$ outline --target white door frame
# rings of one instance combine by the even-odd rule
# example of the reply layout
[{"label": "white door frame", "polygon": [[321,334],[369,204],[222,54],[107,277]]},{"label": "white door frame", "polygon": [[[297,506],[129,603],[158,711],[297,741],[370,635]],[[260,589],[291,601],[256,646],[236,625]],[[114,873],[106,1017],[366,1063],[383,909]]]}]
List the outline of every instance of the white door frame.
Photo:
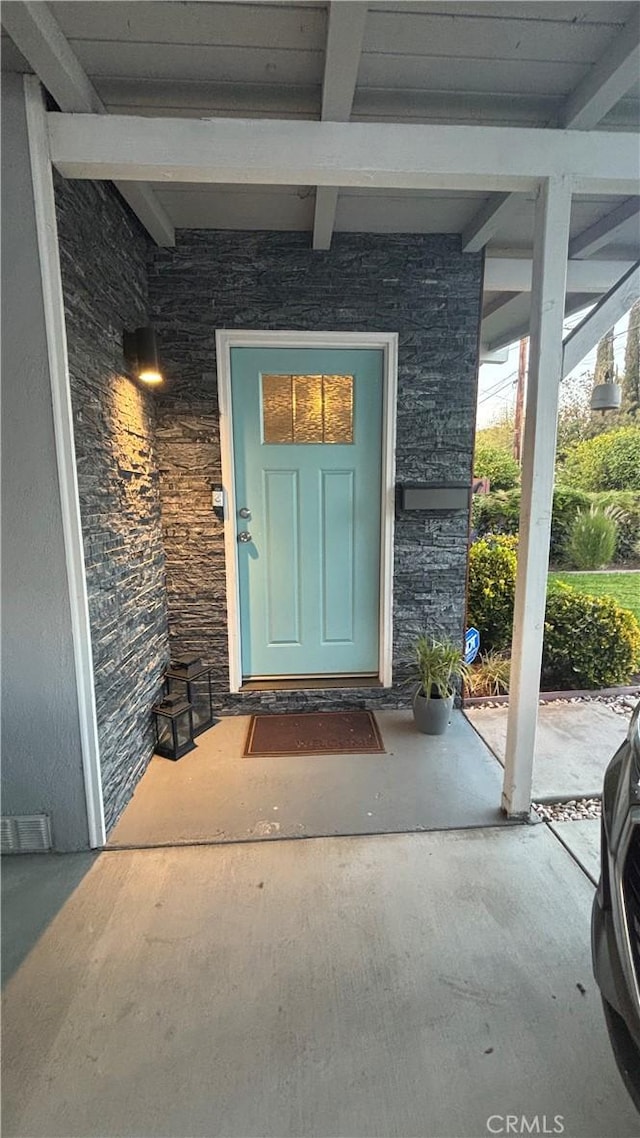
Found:
[{"label": "white door frame", "polygon": [[379,679],[383,686],[390,687],[392,682],[393,610],[393,571],[395,496],[395,465],[398,334],[381,332],[321,332],[234,330],[216,330],[216,344],[222,475],[225,497],[224,528],[230,693],[240,692],[242,682],[239,581],[236,524],[235,472],[233,446],[231,385],[231,347],[380,349],[383,354],[383,426],[382,431],[379,651]]}]

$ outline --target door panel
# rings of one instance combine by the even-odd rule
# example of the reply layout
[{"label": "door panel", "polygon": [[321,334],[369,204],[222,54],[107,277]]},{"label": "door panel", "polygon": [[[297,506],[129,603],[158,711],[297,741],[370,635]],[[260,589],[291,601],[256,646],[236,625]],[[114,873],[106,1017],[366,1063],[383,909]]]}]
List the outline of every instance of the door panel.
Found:
[{"label": "door panel", "polygon": [[355,621],[354,604],[354,547],[356,543],[354,500],[354,470],[334,471],[322,470],[321,475],[322,499],[322,531],[321,554],[322,590],[322,634],[324,642],[353,642]]},{"label": "door panel", "polygon": [[[238,534],[249,533],[251,538],[238,543],[239,583],[243,677],[378,673],[383,352],[376,349],[231,348],[232,410]],[[241,508],[250,510],[250,519],[239,516]]]},{"label": "door panel", "polygon": [[299,533],[299,480],[297,471],[263,471],[265,530],[265,550],[264,569],[266,580],[265,614],[266,618],[266,643],[271,645],[300,643],[300,578],[299,555],[300,546]]}]

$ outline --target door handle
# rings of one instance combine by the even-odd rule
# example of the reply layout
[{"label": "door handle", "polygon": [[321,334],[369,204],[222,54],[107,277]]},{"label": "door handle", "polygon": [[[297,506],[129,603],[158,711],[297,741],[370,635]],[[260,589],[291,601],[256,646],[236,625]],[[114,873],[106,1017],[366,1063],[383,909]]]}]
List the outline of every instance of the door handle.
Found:
[{"label": "door handle", "polygon": [[238,510],[238,514],[240,518],[247,519],[251,519],[251,513],[250,509],[246,507],[243,507]]},{"label": "door handle", "polygon": [[242,531],[238,533],[238,543],[248,543],[252,541],[252,535],[247,531]]}]

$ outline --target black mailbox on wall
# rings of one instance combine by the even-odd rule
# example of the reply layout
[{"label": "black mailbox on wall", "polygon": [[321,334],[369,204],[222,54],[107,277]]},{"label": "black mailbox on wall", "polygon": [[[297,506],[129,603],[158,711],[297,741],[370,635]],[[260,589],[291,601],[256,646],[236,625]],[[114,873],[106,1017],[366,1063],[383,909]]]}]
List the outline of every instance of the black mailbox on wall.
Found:
[{"label": "black mailbox on wall", "polygon": [[465,483],[415,483],[403,483],[399,487],[399,500],[401,511],[426,511],[449,512],[465,510],[469,507],[471,489],[470,485]]}]

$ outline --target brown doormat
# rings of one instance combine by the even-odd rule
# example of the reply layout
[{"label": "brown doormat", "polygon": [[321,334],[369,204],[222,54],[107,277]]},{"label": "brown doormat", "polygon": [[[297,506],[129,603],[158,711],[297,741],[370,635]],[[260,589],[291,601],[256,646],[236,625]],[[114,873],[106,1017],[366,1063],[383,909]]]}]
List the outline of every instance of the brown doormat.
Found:
[{"label": "brown doormat", "polygon": [[251,717],[244,755],[249,756],[272,756],[342,754],[362,754],[385,753],[382,738],[374,715],[367,711],[347,711],[316,713],[256,715]]}]

